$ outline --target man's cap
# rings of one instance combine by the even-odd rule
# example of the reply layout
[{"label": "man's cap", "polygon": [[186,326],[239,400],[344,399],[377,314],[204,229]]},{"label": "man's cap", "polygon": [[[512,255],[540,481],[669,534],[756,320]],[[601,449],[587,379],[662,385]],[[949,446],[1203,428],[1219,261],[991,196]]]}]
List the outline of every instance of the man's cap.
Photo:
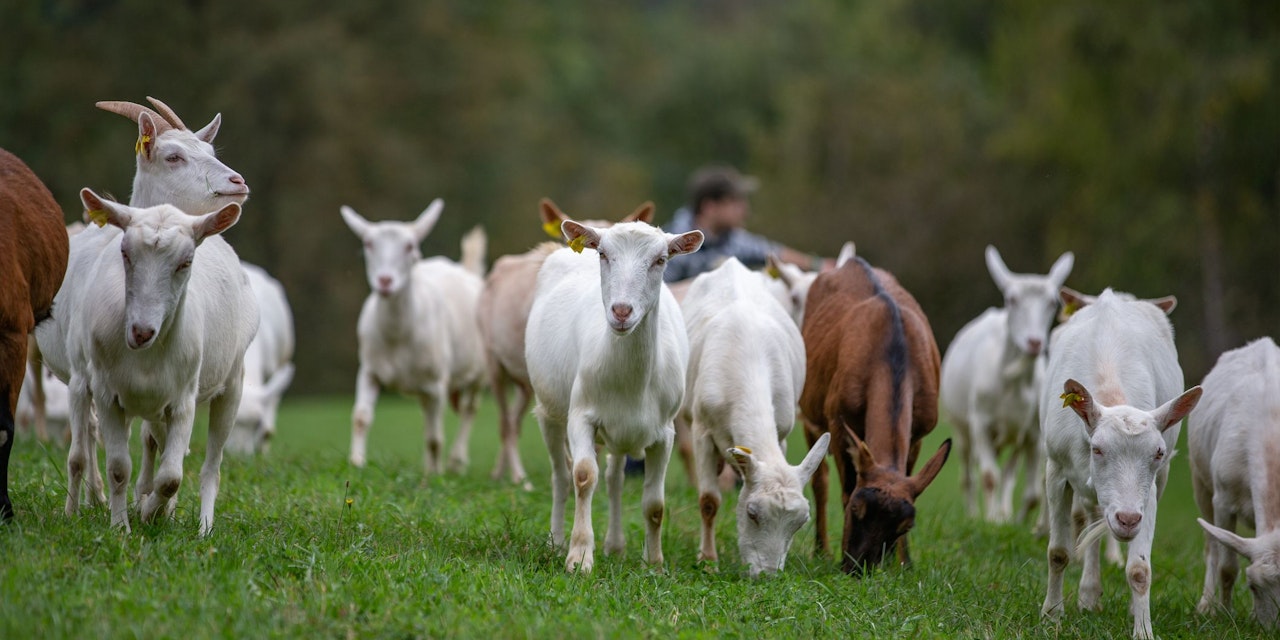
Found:
[{"label": "man's cap", "polygon": [[759,180],[752,176],[744,176],[731,166],[716,165],[702,168],[696,171],[689,184],[689,205],[696,211],[700,203],[705,200],[713,200],[718,201],[729,197],[745,198],[757,189]]}]

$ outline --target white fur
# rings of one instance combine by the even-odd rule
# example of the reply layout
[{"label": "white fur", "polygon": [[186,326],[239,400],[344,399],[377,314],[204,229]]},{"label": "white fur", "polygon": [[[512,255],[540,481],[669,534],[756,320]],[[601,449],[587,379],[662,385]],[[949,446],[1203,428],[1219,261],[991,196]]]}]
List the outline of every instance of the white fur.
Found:
[{"label": "white fur", "polygon": [[[37,438],[43,441],[49,438],[48,426],[53,426],[59,440],[67,441],[70,437],[69,424],[69,391],[67,385],[59,379],[48,368],[29,362],[19,396],[15,414],[15,422],[18,427],[32,429]],[[44,427],[38,416],[34,385],[36,375],[42,376],[42,386],[44,399],[43,408],[43,417]]]},{"label": "white fur", "polygon": [[[1130,610],[1134,618],[1134,638],[1153,638],[1150,615],[1151,551],[1155,528],[1157,498],[1162,493],[1183,416],[1193,408],[1201,393],[1198,387],[1182,393],[1183,381],[1170,324],[1160,307],[1116,294],[1109,289],[1056,330],[1039,408],[1046,450],[1046,492],[1050,531],[1048,550],[1049,578],[1042,614],[1056,618],[1063,609],[1062,580],[1068,559],[1073,495],[1091,515],[1097,505],[1104,520],[1090,524],[1080,542],[1085,561],[1079,592],[1080,609],[1097,609],[1100,605],[1099,541],[1105,525],[1114,536],[1129,542],[1126,572],[1131,592]],[[1067,396],[1068,408],[1059,397],[1066,390],[1077,397]]]},{"label": "white fur", "polygon": [[699,560],[715,562],[714,519],[720,503],[719,472],[725,459],[733,460],[745,479],[737,507],[739,552],[752,577],[782,570],[794,535],[809,518],[809,504],[802,490],[825,455],[830,434],[824,434],[798,467],[786,462],[784,442],[794,425],[797,400],[805,380],[805,346],[795,322],[769,290],[765,279],[731,257],[714,270],[696,277],[681,306],[689,336],[690,352],[683,416],[691,422],[703,524]]},{"label": "white fur", "polygon": [[[39,327],[36,334],[47,365],[70,386],[72,443],[68,459],[68,515],[78,510],[81,481],[94,446],[91,438],[90,402],[96,411],[107,450],[112,525],[128,530],[125,486],[132,472],[128,446],[130,419],[139,416],[150,423],[143,431],[143,461],[135,493],[143,520],[150,520],[162,506],[172,514],[198,403],[210,402],[209,438],[201,478],[200,534],[211,532],[223,445],[231,427],[241,391],[243,357],[259,321],[256,305],[234,252],[218,235],[238,219],[240,206],[233,204],[198,218],[166,205],[140,209],[103,201],[86,188],[81,194],[87,210],[106,210],[109,223],[124,230],[104,245],[97,234],[83,233],[72,238],[69,273],[54,303],[61,311]],[[152,473],[159,450],[159,468]]]},{"label": "white fur", "polygon": [[[1253,596],[1254,615],[1261,625],[1275,629],[1280,608],[1280,394],[1280,348],[1268,337],[1223,354],[1203,382],[1204,398],[1188,422],[1188,440],[1196,499],[1206,520],[1198,520],[1206,532],[1204,591],[1197,610],[1207,614],[1220,608],[1230,611],[1232,589],[1238,570],[1236,553],[1250,560],[1245,574]],[[1254,529],[1256,537],[1246,538],[1234,533],[1238,523]]]},{"label": "white fur", "polygon": [[[385,388],[417,396],[424,411],[426,444],[424,468],[427,475],[443,471],[443,414],[445,402],[456,393],[460,427],[449,460],[452,470],[463,471],[469,463],[468,442],[476,405],[476,397],[484,377],[484,353],[475,320],[477,299],[483,285],[480,275],[443,256],[422,260],[419,246],[439,218],[444,201],[437,199],[413,222],[369,222],[345,205],[340,211],[349,228],[362,240],[369,284],[373,290],[364,303],[357,326],[360,364],[352,420],[351,463],[362,468],[366,462],[366,440],[378,394]],[[483,257],[463,256],[464,264],[480,265]],[[464,242],[464,248],[484,245]]]},{"label": "white fur", "polygon": [[[1019,459],[1026,470],[1022,514],[1025,519],[1043,498],[1041,447],[1037,411],[1049,329],[1059,304],[1059,291],[1073,267],[1073,256],[1069,251],[1058,258],[1047,275],[1015,274],[1009,271],[993,246],[986,247],[987,268],[1005,300],[1004,308],[989,308],[977,318],[965,325],[951,342],[942,360],[939,404],[953,426],[961,464],[961,486],[971,516],[979,513],[973,485],[974,468],[979,471],[987,521],[1006,522],[1013,516],[1013,497]],[[1001,470],[998,459],[1002,452],[1011,452]]]},{"label": "white fur", "polygon": [[292,380],[294,369],[292,362],[295,345],[293,317],[282,285],[259,267],[242,261],[241,265],[244,270],[258,306],[260,315],[259,327],[245,355],[242,397],[236,413],[235,426],[226,445],[228,451],[242,454],[265,453],[276,430],[276,416],[282,396]]},{"label": "white fur", "polygon": [[587,248],[580,253],[566,248],[549,255],[542,267],[526,334],[526,362],[538,403],[536,412],[551,459],[553,500],[551,523],[553,543],[564,544],[564,508],[570,486],[576,486],[574,524],[565,568],[590,572],[595,546],[590,507],[598,475],[595,444],[601,441],[609,454],[607,470],[610,514],[605,543],[606,553],[620,553],[625,547],[621,524],[621,498],[624,454],[646,458],[642,505],[646,526],[644,559],[649,563],[662,564],[660,533],[664,507],[664,479],[673,441],[673,420],[684,396],[688,346],[681,310],[661,280],[668,257],[697,250],[703,238],[699,231],[674,236],[643,223],[625,223],[599,230],[566,220],[561,227],[567,239],[581,238]]}]

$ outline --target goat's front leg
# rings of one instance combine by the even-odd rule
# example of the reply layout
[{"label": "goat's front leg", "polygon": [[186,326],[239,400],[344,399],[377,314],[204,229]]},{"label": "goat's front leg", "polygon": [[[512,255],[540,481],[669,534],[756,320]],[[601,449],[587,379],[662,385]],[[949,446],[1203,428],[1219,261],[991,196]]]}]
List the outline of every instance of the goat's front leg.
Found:
[{"label": "goat's front leg", "polygon": [[991,440],[992,417],[982,412],[971,412],[969,420],[972,426],[970,435],[972,455],[978,469],[981,491],[983,495],[986,521],[1000,523],[1008,519],[1002,512],[1001,504],[1000,469],[994,445]]},{"label": "goat's front leg", "polygon": [[364,467],[367,461],[366,454],[366,444],[368,432],[374,419],[374,410],[380,389],[378,384],[369,368],[362,364],[357,374],[355,403],[352,414],[352,436],[350,456],[350,463],[357,467]]},{"label": "goat's front leg", "polygon": [[697,425],[693,442],[696,473],[699,490],[699,505],[702,521],[700,550],[697,560],[714,563],[718,561],[718,556],[715,539],[715,522],[721,502],[721,493],[718,481],[723,460],[710,434],[705,432],[701,425]]},{"label": "goat's front leg", "polygon": [[449,457],[449,470],[454,473],[463,474],[469,466],[469,441],[476,411],[478,386],[471,386],[458,392],[457,408],[459,420],[459,429]]},{"label": "goat's front leg", "polygon": [[424,415],[424,438],[425,442],[424,465],[424,473],[428,476],[443,472],[444,468],[444,426],[443,428],[445,383],[441,382],[427,388],[418,395],[420,405]]},{"label": "goat's front leg", "polygon": [[142,457],[134,493],[134,507],[140,510],[142,502],[153,490],[155,465],[156,457],[160,446],[157,440],[157,435],[150,422],[144,420],[141,427],[142,449]]},{"label": "goat's front leg", "polygon": [[98,401],[98,415],[107,455],[107,465],[109,488],[109,502],[112,526],[123,529],[127,534],[130,530],[127,512],[127,485],[131,476],[131,461],[128,444],[130,433],[129,424],[123,410],[118,404]]},{"label": "goat's front leg", "polygon": [[[1078,607],[1082,610],[1098,612],[1102,610],[1101,601],[1102,588],[1101,583],[1101,569],[1100,550],[1103,540],[1099,539],[1086,546],[1082,551],[1082,571],[1078,594]],[[1087,506],[1086,510],[1087,516],[1083,530],[1104,518],[1100,508],[1096,506]],[[1105,522],[1099,526],[1107,527]],[[1110,537],[1109,532],[1103,536]]]},{"label": "goat's front leg", "polygon": [[1045,600],[1042,607],[1042,616],[1056,619],[1062,614],[1064,606],[1063,587],[1064,573],[1070,559],[1071,529],[1071,515],[1073,500],[1073,490],[1055,462],[1051,458],[1046,465],[1046,508],[1049,518],[1049,538],[1047,554],[1048,566],[1048,579]]},{"label": "goat's front leg", "polygon": [[[196,389],[185,389],[180,391],[180,400],[171,405],[166,422],[162,428],[164,432],[163,437],[156,431],[159,448],[159,458],[152,491],[142,502],[141,517],[143,521],[152,521],[162,508],[169,514],[172,506],[176,504],[176,499],[183,477],[183,463],[191,438],[194,422]],[[153,424],[151,429],[156,430],[158,426]]]},{"label": "goat's front leg", "polygon": [[608,453],[606,457],[606,476],[608,499],[608,521],[605,540],[604,551],[606,555],[621,555],[625,550],[625,537],[622,524],[622,497],[626,456],[622,454],[616,454]]},{"label": "goat's front leg", "polygon": [[526,491],[533,491],[533,486],[523,465],[519,448],[519,442],[522,418],[527,411],[534,394],[532,389],[526,382],[516,382],[517,409],[510,417],[510,423],[503,436],[503,449],[507,457],[507,463],[512,483],[520,485]]},{"label": "goat's front leg", "polygon": [[663,560],[661,545],[661,529],[665,508],[665,477],[674,441],[674,424],[668,422],[656,442],[647,448],[642,502],[642,508],[645,521],[645,547],[644,558],[649,564],[661,567]]},{"label": "goat's front leg", "polygon": [[1129,543],[1127,564],[1125,568],[1127,580],[1131,591],[1130,611],[1134,618],[1133,638],[1146,640],[1154,638],[1150,610],[1150,591],[1152,580],[1151,563],[1151,553],[1156,524],[1157,508],[1157,492],[1153,484],[1144,508],[1144,514],[1137,536]]},{"label": "goat's front leg", "polygon": [[598,477],[597,454],[595,448],[595,429],[589,423],[586,416],[580,412],[571,412],[568,420],[567,431],[569,453],[572,460],[573,482],[575,490],[575,511],[566,566],[567,571],[572,572],[576,570],[587,574],[593,569],[594,535],[591,519],[591,504]]},{"label": "goat's front leg", "polygon": [[69,428],[71,436],[71,443],[68,451],[67,468],[68,493],[64,511],[68,517],[74,516],[79,509],[82,485],[89,461],[89,448],[97,446],[90,429],[91,411],[91,398],[87,380],[84,376],[72,373],[69,382]]},{"label": "goat's front leg", "polygon": [[216,500],[220,489],[220,468],[225,444],[234,426],[235,414],[241,401],[243,374],[238,370],[229,379],[233,381],[228,384],[223,394],[214,398],[210,403],[208,433],[205,458],[200,475],[200,513],[199,536],[207,536],[212,530]]}]

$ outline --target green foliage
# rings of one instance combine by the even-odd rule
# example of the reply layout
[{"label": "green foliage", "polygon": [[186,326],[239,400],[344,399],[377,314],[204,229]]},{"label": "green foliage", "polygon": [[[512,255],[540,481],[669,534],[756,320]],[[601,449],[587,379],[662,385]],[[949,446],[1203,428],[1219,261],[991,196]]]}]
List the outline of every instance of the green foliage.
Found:
[{"label": "green foliage", "polygon": [[[204,428],[198,425],[174,521],[138,524],[128,536],[109,529],[105,507],[86,508],[74,519],[63,516],[65,449],[18,438],[11,471],[17,519],[0,532],[0,637],[78,638],[151,637],[637,637],[1070,638],[1129,637],[1128,594],[1121,568],[1104,566],[1104,613],[1088,614],[1073,607],[1079,565],[1067,569],[1067,610],[1060,625],[1039,620],[1046,578],[1045,544],[1021,526],[993,526],[965,518],[951,465],[923,495],[912,539],[913,569],[883,569],[860,581],[842,574],[835,560],[813,557],[812,523],[799,531],[782,575],[752,582],[738,562],[735,518],[736,490],[726,494],[716,529],[721,562],[716,574],[697,564],[700,518],[696,493],[676,462],[669,473],[663,540],[665,572],[655,572],[641,561],[640,480],[628,479],[623,500],[627,552],[621,557],[600,556],[590,576],[564,574],[564,551],[547,543],[549,461],[533,420],[527,419],[520,444],[536,490],[529,493],[487,477],[498,446],[493,402],[482,403],[468,474],[422,479],[421,418],[415,402],[389,396],[381,404],[370,438],[370,465],[362,471],[346,465],[350,398],[286,401],[272,452],[263,458],[226,458],[213,535],[197,538],[198,468],[204,453]],[[1237,583],[1234,610],[1208,619],[1193,613],[1203,576],[1202,545],[1185,458],[1178,456],[1161,507],[1153,561],[1152,614],[1161,638],[1264,638],[1250,614],[1247,590]],[[603,486],[593,502],[597,542],[602,545],[607,509]],[[840,539],[839,491],[831,496],[832,540]],[[797,463],[805,450],[800,431],[792,433],[788,456]],[[923,446],[931,452],[947,434],[943,426]]]},{"label": "green foliage", "polygon": [[135,127],[91,107],[95,100],[161,97],[194,124],[223,112],[220,155],[244,175],[255,193],[230,239],[244,258],[263,265],[285,283],[300,322],[297,391],[348,391],[356,367],[354,323],[366,286],[357,246],[335,213],[344,202],[373,218],[410,218],[438,195],[448,206],[424,253],[457,256],[461,233],[481,223],[491,235],[490,256],[518,252],[543,239],[534,217],[537,198],[550,195],[574,216],[616,218],[648,198],[657,201],[660,221],[681,204],[687,175],[704,162],[729,162],[762,179],[750,227],[796,248],[831,255],[848,238],[872,261],[895,272],[926,308],[941,343],[998,297],[980,259],[984,244],[997,244],[1014,271],[1043,271],[1062,250],[1078,254],[1070,285],[1092,293],[1110,285],[1142,296],[1179,295],[1178,337],[1189,380],[1199,379],[1219,352],[1280,327],[1280,59],[1280,10],[1275,2],[927,2],[923,1],[762,3],[746,2],[357,2],[317,8],[294,2],[18,2],[0,25],[0,143],[29,162],[74,219],[81,185],[127,194]]}]

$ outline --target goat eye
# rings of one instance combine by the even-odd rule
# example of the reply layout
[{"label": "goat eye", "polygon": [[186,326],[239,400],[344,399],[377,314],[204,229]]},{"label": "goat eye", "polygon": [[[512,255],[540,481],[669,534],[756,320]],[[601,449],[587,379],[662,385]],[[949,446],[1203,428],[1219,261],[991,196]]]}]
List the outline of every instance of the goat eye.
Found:
[{"label": "goat eye", "polygon": [[183,156],[179,154],[172,154],[166,157],[166,161],[169,163],[174,164],[178,163],[184,160]]},{"label": "goat eye", "polygon": [[662,266],[666,264],[667,258],[665,257],[659,257],[654,261],[653,266],[657,267]]},{"label": "goat eye", "polygon": [[1094,446],[1096,447],[1092,447],[1092,451],[1093,455],[1099,456],[1103,456],[1103,451],[1098,447]]},{"label": "goat eye", "polygon": [[602,262],[608,262],[608,257],[602,252],[598,252],[599,258]]},{"label": "goat eye", "polygon": [[175,271],[181,271],[186,269],[191,266],[191,260],[187,259],[180,264]]}]

